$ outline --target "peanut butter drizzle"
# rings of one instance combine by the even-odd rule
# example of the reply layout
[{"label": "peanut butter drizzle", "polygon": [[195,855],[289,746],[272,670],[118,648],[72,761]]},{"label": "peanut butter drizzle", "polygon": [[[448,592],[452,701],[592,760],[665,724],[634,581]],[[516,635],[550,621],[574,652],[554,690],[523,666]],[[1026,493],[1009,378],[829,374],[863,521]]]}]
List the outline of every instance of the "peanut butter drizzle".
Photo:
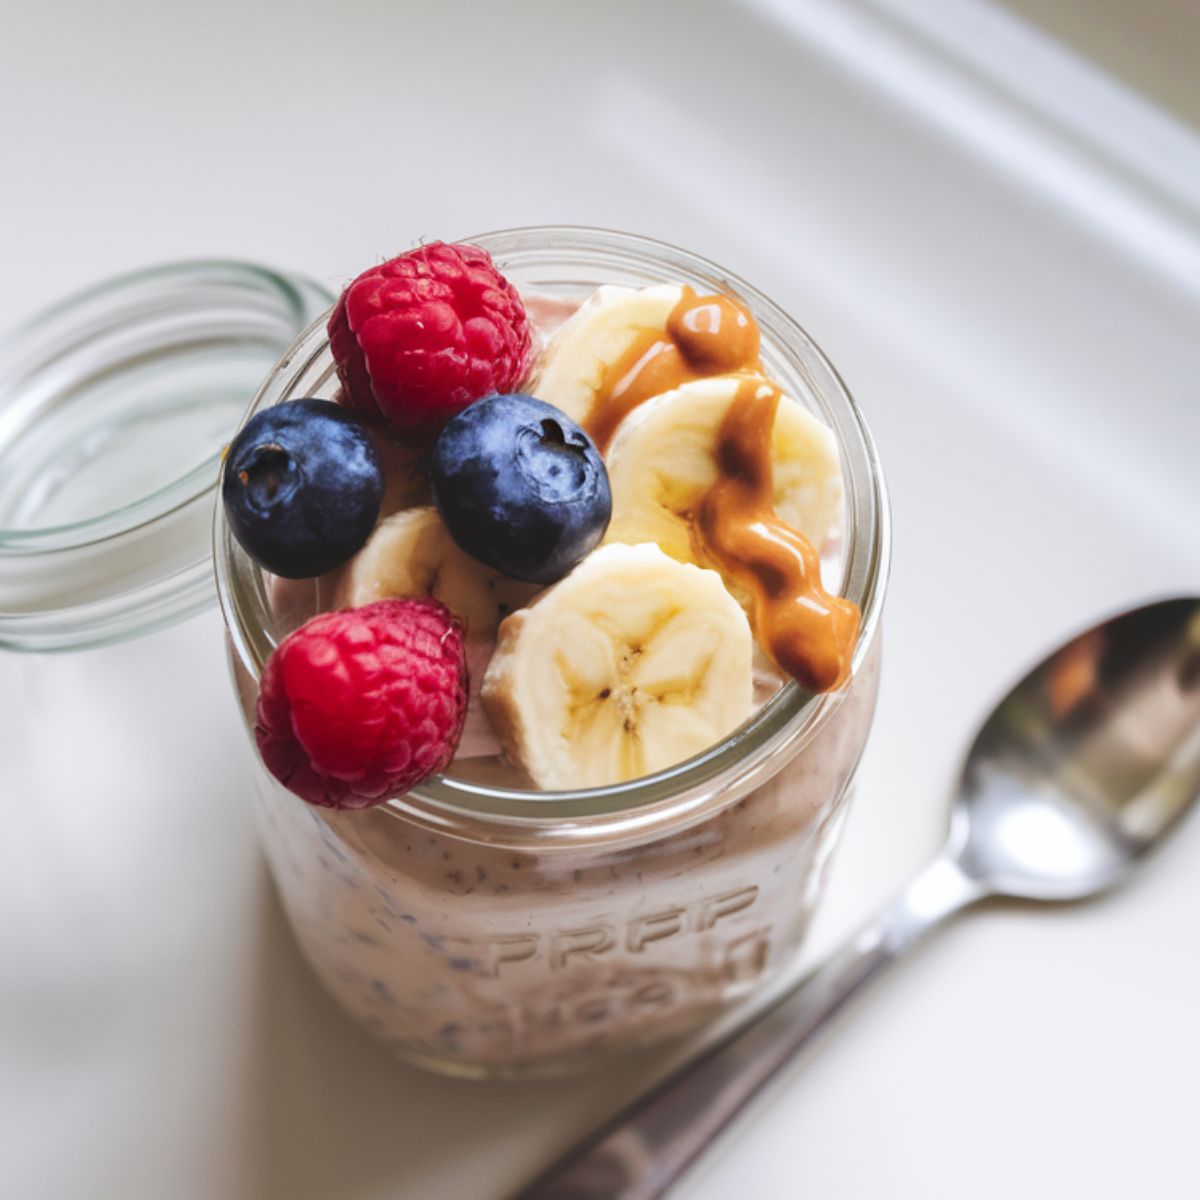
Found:
[{"label": "peanut butter drizzle", "polygon": [[748,311],[731,296],[719,294],[700,295],[686,285],[663,330],[649,329],[606,373],[584,426],[602,452],[606,450],[621,420],[646,400],[692,380],[744,370],[758,370],[759,329]]},{"label": "peanut butter drizzle", "polygon": [[860,612],[854,603],[828,593],[821,584],[819,555],[807,538],[781,521],[774,512],[771,448],[776,411],[781,398],[778,388],[752,377],[741,384],[719,430],[716,456],[720,476],[699,502],[694,527],[705,551],[731,576],[752,592],[756,637],[782,670],[811,692],[834,690],[847,680],[860,625]]}]

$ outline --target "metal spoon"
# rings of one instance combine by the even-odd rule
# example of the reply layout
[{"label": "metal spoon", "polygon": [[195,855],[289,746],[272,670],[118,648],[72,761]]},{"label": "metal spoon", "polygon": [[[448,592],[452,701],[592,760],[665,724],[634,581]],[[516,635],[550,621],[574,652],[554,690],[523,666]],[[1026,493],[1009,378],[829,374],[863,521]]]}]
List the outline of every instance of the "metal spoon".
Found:
[{"label": "metal spoon", "polygon": [[946,919],[987,896],[1046,901],[1078,900],[1100,894],[1123,880],[1137,861],[1175,825],[1200,793],[1200,599],[1179,597],[1120,615],[1069,641],[1017,684],[982,727],[966,759],[944,850],[854,939],[747,1026],[688,1063],[567,1154],[512,1200],[652,1200],[663,1195],[719,1134],[867,984]]}]

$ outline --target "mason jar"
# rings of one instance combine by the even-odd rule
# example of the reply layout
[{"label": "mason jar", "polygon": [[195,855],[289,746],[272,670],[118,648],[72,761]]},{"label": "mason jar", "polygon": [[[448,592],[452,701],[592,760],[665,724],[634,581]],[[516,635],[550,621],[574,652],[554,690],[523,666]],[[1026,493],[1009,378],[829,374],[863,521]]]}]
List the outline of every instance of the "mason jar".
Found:
[{"label": "mason jar", "polygon": [[[614,1054],[680,1035],[764,986],[793,959],[803,939],[845,811],[846,796],[871,725],[878,675],[880,621],[889,557],[889,522],[883,481],[870,435],[842,381],[807,334],[773,302],[739,278],[690,253],[642,238],[586,228],[532,228],[474,237],[521,292],[580,301],[602,284],[648,285],[670,281],[741,296],[761,326],[764,372],[833,428],[841,458],[845,494],[839,592],[861,607],[862,629],[849,682],[836,693],[813,696],[789,683],[726,740],[664,772],[622,784],[576,791],[522,791],[447,772],[371,810],[342,812],[310,807],[257,767],[257,809],[266,853],[297,939],[316,973],[348,1013],[405,1059],[449,1074],[476,1077],[546,1074],[588,1067]],[[215,543],[218,584],[238,698],[250,732],[263,663],[295,619],[272,609],[270,583],[241,550],[218,512]],[[339,385],[321,321],[299,338],[261,389],[252,410],[302,396],[334,397]]]}]

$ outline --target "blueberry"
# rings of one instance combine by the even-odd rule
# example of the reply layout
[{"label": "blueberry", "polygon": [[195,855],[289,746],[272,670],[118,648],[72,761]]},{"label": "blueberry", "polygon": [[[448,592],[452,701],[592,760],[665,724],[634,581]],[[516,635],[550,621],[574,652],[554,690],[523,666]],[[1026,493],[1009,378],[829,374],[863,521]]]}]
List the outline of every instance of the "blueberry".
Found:
[{"label": "blueberry", "polygon": [[248,554],[271,573],[288,578],[307,578],[325,573],[349,559],[367,540],[379,515],[384,486],[383,472],[370,436],[356,416],[338,404],[321,399],[297,399],[257,412],[238,433],[227,454],[221,492],[231,531]]},{"label": "blueberry", "polygon": [[463,410],[446,425],[434,447],[431,474],[435,502],[453,538],[470,555],[510,578],[549,584],[563,576],[601,541],[611,516],[611,492],[604,462],[590,437],[558,408],[524,394],[490,396]]}]

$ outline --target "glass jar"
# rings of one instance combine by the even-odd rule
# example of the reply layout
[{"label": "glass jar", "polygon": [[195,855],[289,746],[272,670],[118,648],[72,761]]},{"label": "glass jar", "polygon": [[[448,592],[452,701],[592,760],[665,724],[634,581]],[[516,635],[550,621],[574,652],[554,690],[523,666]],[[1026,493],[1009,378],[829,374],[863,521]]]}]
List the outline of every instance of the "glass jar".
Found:
[{"label": "glass jar", "polygon": [[[849,685],[837,693],[812,697],[790,683],[724,742],[668,771],[621,785],[569,792],[522,792],[441,775],[375,809],[346,813],[308,807],[258,767],[258,812],[267,855],[296,935],[314,970],[345,1009],[402,1057],[443,1072],[474,1077],[544,1074],[587,1066],[611,1054],[681,1034],[767,983],[797,953],[845,810],[845,796],[870,728],[878,676],[878,629],[887,573],[890,528],[883,482],[870,436],[840,379],[805,332],[765,296],[721,268],[665,244],[599,230],[540,227],[474,237],[521,290],[581,299],[601,284],[687,283],[702,291],[733,291],[747,302],[760,325],[765,372],[829,423],[840,446],[845,486],[842,594],[859,604],[864,620]],[[218,513],[216,536],[217,573],[237,688],[248,729],[252,730],[258,675],[283,630],[271,615],[263,577],[236,544]],[[338,384],[324,333],[317,325],[301,338],[261,389],[255,409],[296,396],[334,396]]]}]

